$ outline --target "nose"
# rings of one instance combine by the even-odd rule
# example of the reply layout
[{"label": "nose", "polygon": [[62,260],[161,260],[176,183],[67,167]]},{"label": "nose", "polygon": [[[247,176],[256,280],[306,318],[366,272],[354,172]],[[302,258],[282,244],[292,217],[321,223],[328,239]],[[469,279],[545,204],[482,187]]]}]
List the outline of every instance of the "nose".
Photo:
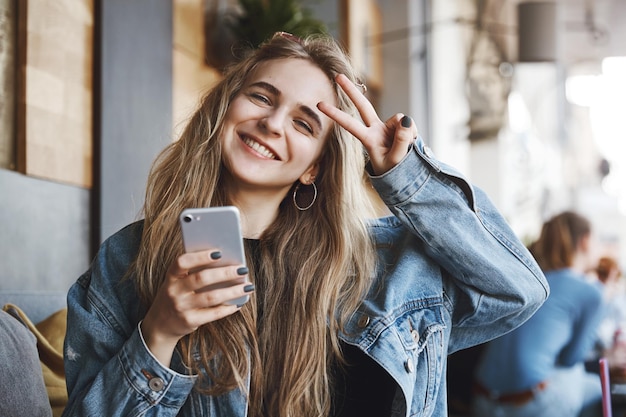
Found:
[{"label": "nose", "polygon": [[280,109],[272,109],[265,115],[259,121],[259,125],[265,132],[274,136],[279,136],[283,134],[284,127],[286,120],[286,116],[285,112]]}]

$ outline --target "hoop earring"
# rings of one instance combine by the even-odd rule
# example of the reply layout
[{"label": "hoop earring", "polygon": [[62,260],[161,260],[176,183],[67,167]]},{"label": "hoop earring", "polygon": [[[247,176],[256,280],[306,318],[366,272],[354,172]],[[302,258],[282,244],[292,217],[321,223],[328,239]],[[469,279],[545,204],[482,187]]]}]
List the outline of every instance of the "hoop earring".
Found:
[{"label": "hoop earring", "polygon": [[299,182],[296,186],[293,192],[293,201],[294,205],[298,210],[303,211],[310,209],[315,202],[316,201],[318,192],[315,183],[313,182],[310,184],[313,188],[313,197],[311,201],[306,207],[302,207],[298,205],[297,200],[297,193],[300,188],[303,184]]}]

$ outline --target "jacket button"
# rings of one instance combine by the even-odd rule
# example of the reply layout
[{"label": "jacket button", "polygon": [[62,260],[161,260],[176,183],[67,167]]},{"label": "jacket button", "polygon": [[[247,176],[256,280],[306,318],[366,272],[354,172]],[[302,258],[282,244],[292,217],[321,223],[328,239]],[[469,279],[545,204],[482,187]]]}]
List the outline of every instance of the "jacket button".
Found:
[{"label": "jacket button", "polygon": [[409,357],[405,362],[405,369],[408,373],[412,373],[414,370],[414,365],[413,361],[411,357]]},{"label": "jacket button", "polygon": [[359,328],[364,328],[369,324],[370,320],[369,316],[365,315],[360,317],[357,324]]},{"label": "jacket button", "polygon": [[419,332],[416,330],[412,330],[411,333],[411,335],[415,343],[418,343],[420,339]]},{"label": "jacket button", "polygon": [[148,384],[150,389],[154,391],[161,391],[165,385],[163,379],[159,377],[154,377],[150,379],[149,378]]}]

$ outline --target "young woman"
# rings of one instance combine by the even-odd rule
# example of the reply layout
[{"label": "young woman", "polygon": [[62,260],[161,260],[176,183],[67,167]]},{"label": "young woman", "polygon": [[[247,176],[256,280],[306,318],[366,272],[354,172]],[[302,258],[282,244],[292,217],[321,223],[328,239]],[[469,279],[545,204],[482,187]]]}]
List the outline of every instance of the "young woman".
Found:
[{"label": "young woman", "polygon": [[[300,40],[281,32],[234,66],[205,98],[178,141],[167,147],[155,164],[148,183],[143,220],[125,228],[104,242],[89,271],[79,278],[68,294],[69,313],[65,355],[69,401],[64,416],[327,416],[374,415],[381,416],[446,416],[445,372],[448,353],[496,337],[524,322],[547,297],[548,287],[538,266],[482,192],[473,188],[457,172],[431,157],[410,118],[398,113],[383,123],[361,91],[347,57],[332,39],[315,37]],[[184,254],[177,217],[184,208],[230,205],[239,207],[248,264],[217,268],[212,265],[221,255],[219,249]],[[375,220],[368,188],[373,186],[394,215]],[[253,284],[237,284],[210,291],[202,290],[212,283],[234,281],[246,275]],[[226,301],[249,294],[250,302],[231,306]],[[363,182],[366,169],[372,184]]]},{"label": "young woman", "polygon": [[584,360],[590,353],[602,314],[602,295],[599,289],[587,280],[584,274],[595,265],[591,241],[591,226],[589,221],[577,213],[566,211],[555,216],[544,223],[538,240],[529,248],[544,271],[551,289],[550,296],[534,316],[516,330],[487,344],[477,370],[477,395],[475,399],[475,416],[480,417],[495,415],[514,417],[568,417],[601,415],[601,390],[599,374],[585,373]]}]

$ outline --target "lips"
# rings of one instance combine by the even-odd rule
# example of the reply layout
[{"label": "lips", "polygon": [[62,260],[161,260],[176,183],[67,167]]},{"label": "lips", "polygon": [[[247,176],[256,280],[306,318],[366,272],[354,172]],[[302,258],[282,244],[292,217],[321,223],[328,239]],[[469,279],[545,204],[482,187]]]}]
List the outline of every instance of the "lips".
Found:
[{"label": "lips", "polygon": [[266,158],[278,160],[279,158],[269,149],[263,145],[251,138],[247,136],[242,136],[241,138],[244,143],[253,150]]}]

